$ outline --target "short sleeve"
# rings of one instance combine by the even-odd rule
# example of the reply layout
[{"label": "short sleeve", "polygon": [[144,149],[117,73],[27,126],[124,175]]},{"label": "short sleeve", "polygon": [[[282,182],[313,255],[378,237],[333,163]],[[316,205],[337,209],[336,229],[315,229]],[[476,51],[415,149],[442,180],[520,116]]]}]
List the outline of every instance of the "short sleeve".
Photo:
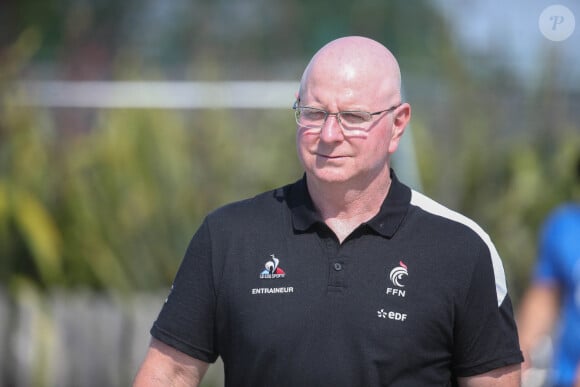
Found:
[{"label": "short sleeve", "polygon": [[152,336],[186,354],[206,362],[214,362],[217,358],[214,342],[215,290],[213,282],[212,265],[211,237],[206,219],[192,238],[177,273],[169,295],[166,300],[151,330]]},{"label": "short sleeve", "polygon": [[556,216],[552,215],[544,224],[541,231],[539,240],[537,264],[536,264],[533,275],[533,281],[536,283],[540,283],[557,282],[561,277],[557,268],[558,256],[558,248],[560,244],[559,239],[558,241],[559,235],[557,225]]},{"label": "short sleeve", "polygon": [[477,257],[477,261],[471,274],[470,284],[464,299],[457,306],[454,333],[454,373],[458,376],[471,376],[481,374],[502,367],[522,362],[523,358],[520,350],[516,324],[513,315],[513,310],[509,294],[505,296],[499,305],[496,290],[496,281],[505,281],[505,278],[496,278],[496,275],[503,275],[503,271],[495,274],[487,249],[483,249]]}]

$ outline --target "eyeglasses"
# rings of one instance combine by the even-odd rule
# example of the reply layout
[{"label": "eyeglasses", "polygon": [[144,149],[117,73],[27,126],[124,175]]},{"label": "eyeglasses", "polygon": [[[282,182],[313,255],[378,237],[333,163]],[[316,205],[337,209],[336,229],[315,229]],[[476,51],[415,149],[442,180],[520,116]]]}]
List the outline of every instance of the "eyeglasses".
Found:
[{"label": "eyeglasses", "polygon": [[319,131],[324,126],[328,116],[332,115],[336,116],[341,128],[348,133],[353,133],[358,131],[367,132],[371,128],[374,116],[384,113],[390,113],[402,105],[402,103],[384,110],[375,112],[355,111],[342,111],[335,113],[330,113],[324,110],[316,108],[304,106],[298,106],[299,100],[296,100],[293,106],[293,110],[295,110],[295,118],[298,125],[305,128],[312,129],[311,133]]}]

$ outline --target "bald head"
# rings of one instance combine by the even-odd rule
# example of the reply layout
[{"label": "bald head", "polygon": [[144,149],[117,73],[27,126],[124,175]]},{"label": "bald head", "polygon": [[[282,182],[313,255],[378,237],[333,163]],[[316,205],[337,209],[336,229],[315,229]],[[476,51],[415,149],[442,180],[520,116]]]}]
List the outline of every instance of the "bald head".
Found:
[{"label": "bald head", "polygon": [[[340,83],[346,88],[357,88],[374,98],[400,100],[401,96],[401,78],[399,66],[395,57],[385,46],[371,39],[357,36],[350,36],[337,39],[327,44],[316,53],[306,68],[302,77],[300,87],[300,95],[301,99],[312,87],[326,87],[329,81]],[[381,101],[380,106],[388,101]]]},{"label": "bald head", "polygon": [[411,114],[410,104],[401,102],[401,79],[399,67],[392,53],[380,43],[364,37],[346,37],[329,42],[315,54],[305,70],[300,86],[296,133],[298,154],[306,172],[310,194],[324,192],[319,198],[321,204],[329,196],[336,195],[338,207],[343,207],[347,192],[356,201],[370,193],[381,203],[386,193],[383,187],[389,187],[390,177],[390,156],[395,152]]}]

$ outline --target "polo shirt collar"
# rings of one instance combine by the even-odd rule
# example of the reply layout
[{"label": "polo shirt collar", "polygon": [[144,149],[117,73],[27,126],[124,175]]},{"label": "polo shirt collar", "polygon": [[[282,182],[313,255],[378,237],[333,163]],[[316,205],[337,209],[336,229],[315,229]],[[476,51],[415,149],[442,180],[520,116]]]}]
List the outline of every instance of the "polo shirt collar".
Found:
[{"label": "polo shirt collar", "polygon": [[[391,168],[391,176],[392,182],[388,193],[377,215],[368,221],[366,225],[379,234],[385,237],[390,238],[394,235],[402,223],[407,213],[410,204],[411,194],[410,188],[400,182],[394,172]],[[288,204],[292,215],[293,228],[297,231],[305,232],[317,223],[324,223],[315,209],[314,205],[308,191],[306,181],[306,174],[302,179],[289,186],[287,193]]]}]

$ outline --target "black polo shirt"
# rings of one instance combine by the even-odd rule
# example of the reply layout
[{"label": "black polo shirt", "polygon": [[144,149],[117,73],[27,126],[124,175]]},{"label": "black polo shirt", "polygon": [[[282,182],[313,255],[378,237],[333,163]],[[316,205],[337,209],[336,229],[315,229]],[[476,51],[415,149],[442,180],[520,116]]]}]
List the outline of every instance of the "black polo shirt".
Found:
[{"label": "black polo shirt", "polygon": [[455,376],[470,376],[522,361],[502,264],[488,236],[472,221],[440,205],[400,183],[392,172],[393,183],[379,213],[368,222],[361,225],[341,244],[315,211],[304,180],[219,209],[208,215],[192,239],[175,279],[171,292],[151,332],[154,337],[196,358],[212,363],[220,355],[225,363],[226,386],[448,386]]}]

